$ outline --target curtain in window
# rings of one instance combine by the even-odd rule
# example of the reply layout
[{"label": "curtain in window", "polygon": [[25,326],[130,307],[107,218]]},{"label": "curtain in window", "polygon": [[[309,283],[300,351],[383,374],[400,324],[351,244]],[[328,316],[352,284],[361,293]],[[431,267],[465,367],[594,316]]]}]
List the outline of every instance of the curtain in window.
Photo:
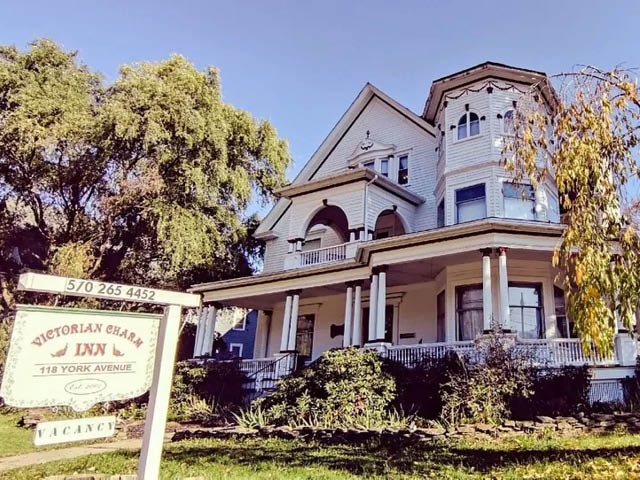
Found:
[{"label": "curtain in window", "polygon": [[475,286],[471,287],[460,287],[456,288],[457,298],[458,336],[460,341],[473,340],[483,331],[484,324],[483,315],[483,291],[481,286]]},{"label": "curtain in window", "polygon": [[457,136],[458,140],[463,139],[467,137],[467,116],[465,113],[460,119],[458,123],[457,132]]}]

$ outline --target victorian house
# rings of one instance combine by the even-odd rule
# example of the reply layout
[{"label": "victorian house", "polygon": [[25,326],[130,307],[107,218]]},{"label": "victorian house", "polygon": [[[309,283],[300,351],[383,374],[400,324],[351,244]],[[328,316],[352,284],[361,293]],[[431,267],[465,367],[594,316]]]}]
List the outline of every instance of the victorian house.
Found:
[{"label": "victorian house", "polygon": [[514,109],[523,93],[533,86],[551,112],[556,98],[545,73],[488,62],[433,81],[422,114],[415,114],[369,83],[365,86],[292,183],[278,191],[279,199],[254,235],[267,243],[263,272],[253,277],[196,285],[190,291],[201,293],[207,306],[200,319],[194,356],[207,356],[217,310],[231,305],[259,311],[253,359],[244,366],[253,377],[269,371],[272,377],[285,374],[296,361],[299,367],[321,355],[325,350],[353,345],[377,349],[384,355],[406,363],[427,355],[442,355],[448,350],[473,352],[476,340],[496,322],[513,336],[517,345],[530,350],[539,360],[555,365],[590,363],[594,368],[594,384],[615,392],[617,380],[631,371],[636,362],[636,342],[620,328],[614,355],[604,358],[583,351],[564,308],[564,293],[551,257],[563,230],[556,186],[552,177],[537,189],[513,182],[500,160],[505,140],[511,133]]}]

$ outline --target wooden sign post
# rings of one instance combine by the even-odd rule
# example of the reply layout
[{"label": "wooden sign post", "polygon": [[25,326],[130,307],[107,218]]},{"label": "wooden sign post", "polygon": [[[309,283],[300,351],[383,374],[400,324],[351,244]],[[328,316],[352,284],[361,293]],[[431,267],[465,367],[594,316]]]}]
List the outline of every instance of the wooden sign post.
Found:
[{"label": "wooden sign post", "polygon": [[[138,471],[138,479],[150,480],[158,478],[172,380],[182,307],[199,307],[201,302],[200,295],[104,282],[32,273],[25,273],[20,276],[18,289],[22,290],[135,302],[166,305],[164,315],[161,319],[155,349],[155,355],[149,403],[145,423],[143,442]],[[30,406],[36,406],[37,399],[30,399]],[[50,335],[59,335],[62,329]],[[109,312],[111,316],[119,312]],[[8,361],[11,361],[11,348]],[[49,339],[45,333],[44,340]],[[6,384],[3,378],[3,389]]]}]

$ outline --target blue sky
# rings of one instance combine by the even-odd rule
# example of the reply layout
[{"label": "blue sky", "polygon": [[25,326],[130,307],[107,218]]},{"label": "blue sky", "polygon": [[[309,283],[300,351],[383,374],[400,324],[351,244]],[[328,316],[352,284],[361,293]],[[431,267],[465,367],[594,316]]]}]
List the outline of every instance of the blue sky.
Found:
[{"label": "blue sky", "polygon": [[5,0],[0,18],[0,44],[15,44],[22,48],[38,36],[54,39],[67,49],[78,49],[82,60],[111,80],[116,77],[119,64],[162,60],[174,52],[185,55],[201,69],[212,64],[220,69],[225,100],[275,124],[280,135],[288,139],[295,163],[288,175],[294,177],[368,80],[416,113],[422,111],[431,80],[488,60],[554,73],[572,69],[575,64],[592,64],[607,68],[624,62],[629,67],[640,67],[640,42],[637,37],[640,14],[640,1],[504,1],[355,1],[343,0],[307,1],[176,1],[92,1],[47,1]]}]

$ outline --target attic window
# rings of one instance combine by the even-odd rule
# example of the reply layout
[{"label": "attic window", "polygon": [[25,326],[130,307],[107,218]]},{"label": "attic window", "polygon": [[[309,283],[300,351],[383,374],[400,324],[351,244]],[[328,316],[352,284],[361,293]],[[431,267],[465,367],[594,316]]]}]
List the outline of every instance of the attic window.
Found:
[{"label": "attic window", "polygon": [[468,137],[479,135],[480,131],[479,124],[479,118],[477,114],[473,112],[468,112],[463,115],[459,118],[457,129],[457,139],[461,140]]}]

